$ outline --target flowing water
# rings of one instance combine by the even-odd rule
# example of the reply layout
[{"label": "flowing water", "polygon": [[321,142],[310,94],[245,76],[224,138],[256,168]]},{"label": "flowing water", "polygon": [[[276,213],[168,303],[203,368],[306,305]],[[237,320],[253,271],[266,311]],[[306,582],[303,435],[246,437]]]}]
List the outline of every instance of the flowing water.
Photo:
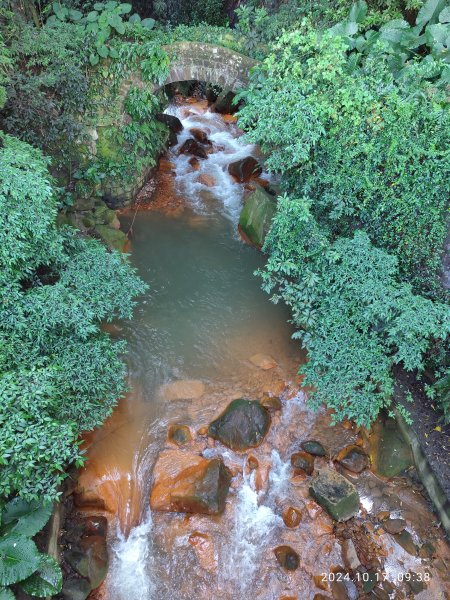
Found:
[{"label": "flowing water", "polygon": [[[131,234],[132,262],[150,286],[130,322],[122,323],[112,331],[129,341],[130,392],[102,429],[86,437],[89,461],[79,478],[83,510],[105,513],[109,519],[110,570],[102,592],[107,600],[277,600],[282,597],[303,600],[311,600],[319,591],[329,598],[357,598],[355,585],[346,582],[342,591],[319,582],[321,574],[343,566],[341,547],[331,519],[310,499],[306,478],[292,472],[289,456],[299,448],[299,440],[311,437],[323,440],[333,454],[359,437],[351,428],[331,427],[328,413],[313,414],[308,408],[296,369],[304,357],[292,339],[285,308],[271,304],[253,273],[265,263],[262,254],[240,241],[236,226],[246,187],[233,181],[227,171],[228,163],[258,151],[241,140],[235,123],[209,111],[202,102],[172,106],[169,111],[181,117],[184,127],[177,144],[161,164],[151,202],[121,215],[122,227]],[[167,439],[168,426],[175,423],[189,426],[194,437],[185,450],[208,457],[221,456],[234,475],[225,512],[220,516],[190,515],[149,511],[153,467],[163,448],[174,447]],[[251,453],[236,453],[196,433],[211,421],[234,397],[260,398],[266,393],[280,396],[283,410],[273,416],[271,429],[263,444]],[[410,508],[410,530],[425,535],[412,521],[435,520],[422,496],[411,489],[410,483],[384,481],[368,471],[353,477],[364,501],[361,516],[373,521],[376,512],[397,508]],[[365,553],[388,557],[392,589],[405,593],[395,578],[403,564],[416,572],[432,567],[416,556],[412,557],[382,531]],[[176,154],[192,127],[203,129],[213,143],[213,151],[194,171],[187,155]],[[272,548],[287,543],[298,550],[302,562],[296,572],[286,572],[278,566]],[[419,598],[445,598],[442,577],[435,568],[432,586],[415,597]],[[287,529],[281,516],[287,505],[301,509],[302,521],[296,529]],[[192,400],[180,400],[168,383],[195,380]],[[249,360],[255,354],[270,355],[276,362],[274,369],[262,370]],[[443,555],[445,544],[436,527],[434,543]],[[249,454],[257,458],[258,468],[252,471],[246,462]],[[389,591],[387,598],[408,598],[397,591]],[[316,466],[326,466],[326,459],[316,459]],[[363,536],[371,536],[369,527]]]}]

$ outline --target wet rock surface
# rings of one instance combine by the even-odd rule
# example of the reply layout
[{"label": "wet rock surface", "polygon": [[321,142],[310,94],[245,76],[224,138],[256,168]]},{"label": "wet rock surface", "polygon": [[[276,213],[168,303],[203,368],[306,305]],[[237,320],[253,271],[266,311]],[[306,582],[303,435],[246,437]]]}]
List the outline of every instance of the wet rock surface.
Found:
[{"label": "wet rock surface", "polygon": [[321,443],[315,440],[307,440],[301,443],[301,449],[314,456],[324,457],[328,455],[328,453],[324,447]]},{"label": "wet rock surface", "polygon": [[328,469],[321,469],[311,482],[310,487],[310,492],[313,498],[337,521],[344,521],[356,515],[359,510],[359,496],[355,486],[344,477],[335,471]]},{"label": "wet rock surface", "polygon": [[263,245],[265,238],[270,228],[272,220],[276,210],[276,204],[273,198],[261,187],[257,187],[255,191],[250,194],[246,200],[239,219],[239,230],[244,240],[259,248]]},{"label": "wet rock surface", "polygon": [[230,163],[228,170],[230,174],[236,181],[241,183],[248,182],[254,177],[258,177],[262,173],[262,169],[257,160],[254,157],[250,156],[243,159]]},{"label": "wet rock surface", "polygon": [[261,444],[269,429],[271,420],[269,413],[259,402],[243,399],[238,399],[231,402],[222,414],[209,425],[208,434],[225,445],[235,450],[243,451]]},{"label": "wet rock surface", "polygon": [[294,469],[304,472],[308,475],[312,475],[314,468],[314,456],[304,451],[292,454],[291,459],[291,464]]},{"label": "wet rock surface", "polygon": [[299,567],[300,561],[298,553],[294,549],[286,545],[275,548],[274,552],[277,560],[280,565],[285,569],[289,571],[295,571]]},{"label": "wet rock surface", "polygon": [[154,469],[154,481],[150,497],[150,504],[152,509],[158,511],[181,512],[205,514],[220,514],[224,509],[230,482],[230,473],[221,459],[206,459],[194,454],[177,451],[164,451],[159,457]]},{"label": "wet rock surface", "polygon": [[168,440],[174,443],[179,446],[183,445],[187,443],[192,440],[192,435],[188,426],[184,425],[171,425],[168,430]]},{"label": "wet rock surface", "polygon": [[196,140],[193,138],[189,138],[191,139],[186,140],[183,144],[179,150],[179,154],[190,154],[196,157],[203,159],[207,159],[207,152],[205,148]]},{"label": "wet rock surface", "polygon": [[353,445],[343,449],[337,456],[336,460],[338,463],[350,471],[354,473],[359,473],[368,467],[369,461],[368,457],[364,451],[358,446]]}]

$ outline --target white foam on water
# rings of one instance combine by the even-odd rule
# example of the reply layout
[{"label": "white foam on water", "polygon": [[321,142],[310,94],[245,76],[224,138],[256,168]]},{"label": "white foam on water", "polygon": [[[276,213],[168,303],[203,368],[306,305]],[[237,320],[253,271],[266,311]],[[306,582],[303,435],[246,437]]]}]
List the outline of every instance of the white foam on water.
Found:
[{"label": "white foam on water", "polygon": [[289,476],[291,468],[290,460],[286,461],[282,460],[277,450],[273,449],[271,455],[272,461],[272,465],[269,476],[268,501],[276,501],[277,498],[284,493],[289,484]]},{"label": "white foam on water", "polygon": [[152,522],[150,511],[143,522],[131,530],[130,534],[127,539],[120,530],[116,540],[112,545],[112,559],[106,583],[109,598],[116,600],[149,600],[156,599],[155,592],[155,586],[152,580],[152,545],[151,536]]},{"label": "white foam on water", "polygon": [[272,534],[277,526],[282,523],[281,518],[275,514],[269,506],[260,503],[262,494],[257,492],[254,487],[254,471],[249,477],[245,476],[243,484],[237,493],[237,503],[235,507],[235,518],[229,545],[223,549],[220,578],[229,585],[231,584],[243,594],[252,584],[255,574],[261,563],[261,555],[268,546]]},{"label": "white foam on water", "polygon": [[[202,213],[208,212],[208,198],[220,203],[221,212],[234,223],[237,224],[242,206],[244,190],[243,186],[232,179],[228,172],[228,167],[230,163],[255,154],[256,147],[243,141],[242,137],[234,137],[232,127],[223,122],[222,117],[208,110],[202,114],[191,114],[183,117],[183,109],[172,106],[165,111],[178,117],[182,122],[184,129],[178,136],[178,143],[172,150],[171,160],[175,165],[175,179],[178,190],[188,198],[195,211]],[[190,128],[199,128],[207,132],[208,137],[217,149],[205,159],[199,159],[200,169],[194,172],[189,162],[192,157],[184,154],[178,155],[178,151],[186,140],[192,137]],[[211,187],[199,182],[199,176],[203,174],[212,177],[215,183]]]}]

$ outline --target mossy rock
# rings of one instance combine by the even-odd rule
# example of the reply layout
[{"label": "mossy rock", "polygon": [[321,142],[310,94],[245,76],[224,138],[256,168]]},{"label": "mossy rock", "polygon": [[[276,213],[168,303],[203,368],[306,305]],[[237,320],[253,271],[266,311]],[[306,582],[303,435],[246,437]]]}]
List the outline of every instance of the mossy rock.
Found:
[{"label": "mossy rock", "polygon": [[413,459],[411,449],[409,445],[404,438],[395,419],[381,416],[372,426],[369,437],[370,443],[370,456],[373,472],[380,476],[389,478],[400,475],[413,464]]},{"label": "mossy rock", "polygon": [[114,161],[121,161],[123,150],[117,140],[117,128],[113,127],[97,127],[98,138],[96,142],[97,156],[104,159]]},{"label": "mossy rock", "polygon": [[276,204],[271,196],[264,191],[260,186],[247,199],[240,216],[239,225],[240,231],[247,240],[260,249],[264,242],[266,236],[271,226],[272,219],[276,210]]},{"label": "mossy rock", "polygon": [[94,218],[96,223],[107,224],[111,224],[115,220],[116,216],[115,211],[107,207],[105,203],[101,203],[103,204],[95,207]]},{"label": "mossy rock", "polygon": [[125,249],[127,241],[126,235],[121,231],[110,227],[106,225],[96,225],[95,230],[102,239],[111,249],[115,249],[123,252]]},{"label": "mossy rock", "polygon": [[329,513],[331,517],[337,521],[345,521],[357,514],[359,510],[359,496],[355,486],[339,473],[330,469],[321,469],[311,482],[310,489],[310,493],[317,503],[325,509]]}]

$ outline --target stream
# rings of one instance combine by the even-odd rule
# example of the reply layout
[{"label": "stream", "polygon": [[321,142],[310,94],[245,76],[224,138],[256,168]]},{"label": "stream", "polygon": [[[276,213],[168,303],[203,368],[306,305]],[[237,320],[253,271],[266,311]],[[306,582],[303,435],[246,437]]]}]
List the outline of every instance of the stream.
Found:
[{"label": "stream", "polygon": [[[258,149],[244,142],[233,119],[211,112],[204,101],[185,99],[167,109],[184,123],[176,144],[161,161],[155,182],[145,189],[138,205],[119,214],[123,231],[130,230],[131,260],[150,287],[136,308],[133,319],[110,327],[111,334],[127,340],[130,390],[103,427],[85,437],[88,461],[78,477],[78,506],[82,512],[108,516],[110,565],[106,581],[91,597],[113,600],[309,600],[318,599],[394,598],[447,599],[449,554],[448,545],[420,485],[412,476],[386,478],[366,468],[359,474],[344,472],[357,488],[362,501],[359,516],[338,526],[309,496],[307,476],[292,470],[290,458],[304,439],[321,440],[333,457],[349,444],[372,445],[349,422],[332,428],[329,413],[310,411],[297,371],[305,357],[292,335],[287,308],[271,303],[253,273],[265,263],[263,254],[242,242],[236,228],[247,185],[234,182],[227,171],[227,164],[250,155],[258,156]],[[208,458],[221,457],[233,475],[223,515],[206,515],[151,511],[149,501],[155,464],[164,451],[175,450]],[[246,452],[234,452],[205,435],[205,427],[236,398],[261,399],[265,395],[281,398],[281,410],[273,411],[270,431],[260,446]],[[362,585],[333,575],[344,570],[346,560],[342,548],[344,538],[353,540],[363,572],[384,572],[384,578],[374,581],[369,596],[362,596]],[[206,131],[213,150],[195,171],[188,155],[177,153],[193,127]],[[273,548],[286,544],[296,549],[300,557],[299,569],[284,571],[276,561]],[[407,522],[402,540],[383,530],[381,512]],[[187,425],[192,438],[179,448],[166,437],[171,425]],[[302,515],[299,526],[287,527],[282,515],[292,506]],[[427,574],[425,587],[413,586],[405,577],[405,573]],[[315,469],[331,465],[328,458],[316,457]]]}]

